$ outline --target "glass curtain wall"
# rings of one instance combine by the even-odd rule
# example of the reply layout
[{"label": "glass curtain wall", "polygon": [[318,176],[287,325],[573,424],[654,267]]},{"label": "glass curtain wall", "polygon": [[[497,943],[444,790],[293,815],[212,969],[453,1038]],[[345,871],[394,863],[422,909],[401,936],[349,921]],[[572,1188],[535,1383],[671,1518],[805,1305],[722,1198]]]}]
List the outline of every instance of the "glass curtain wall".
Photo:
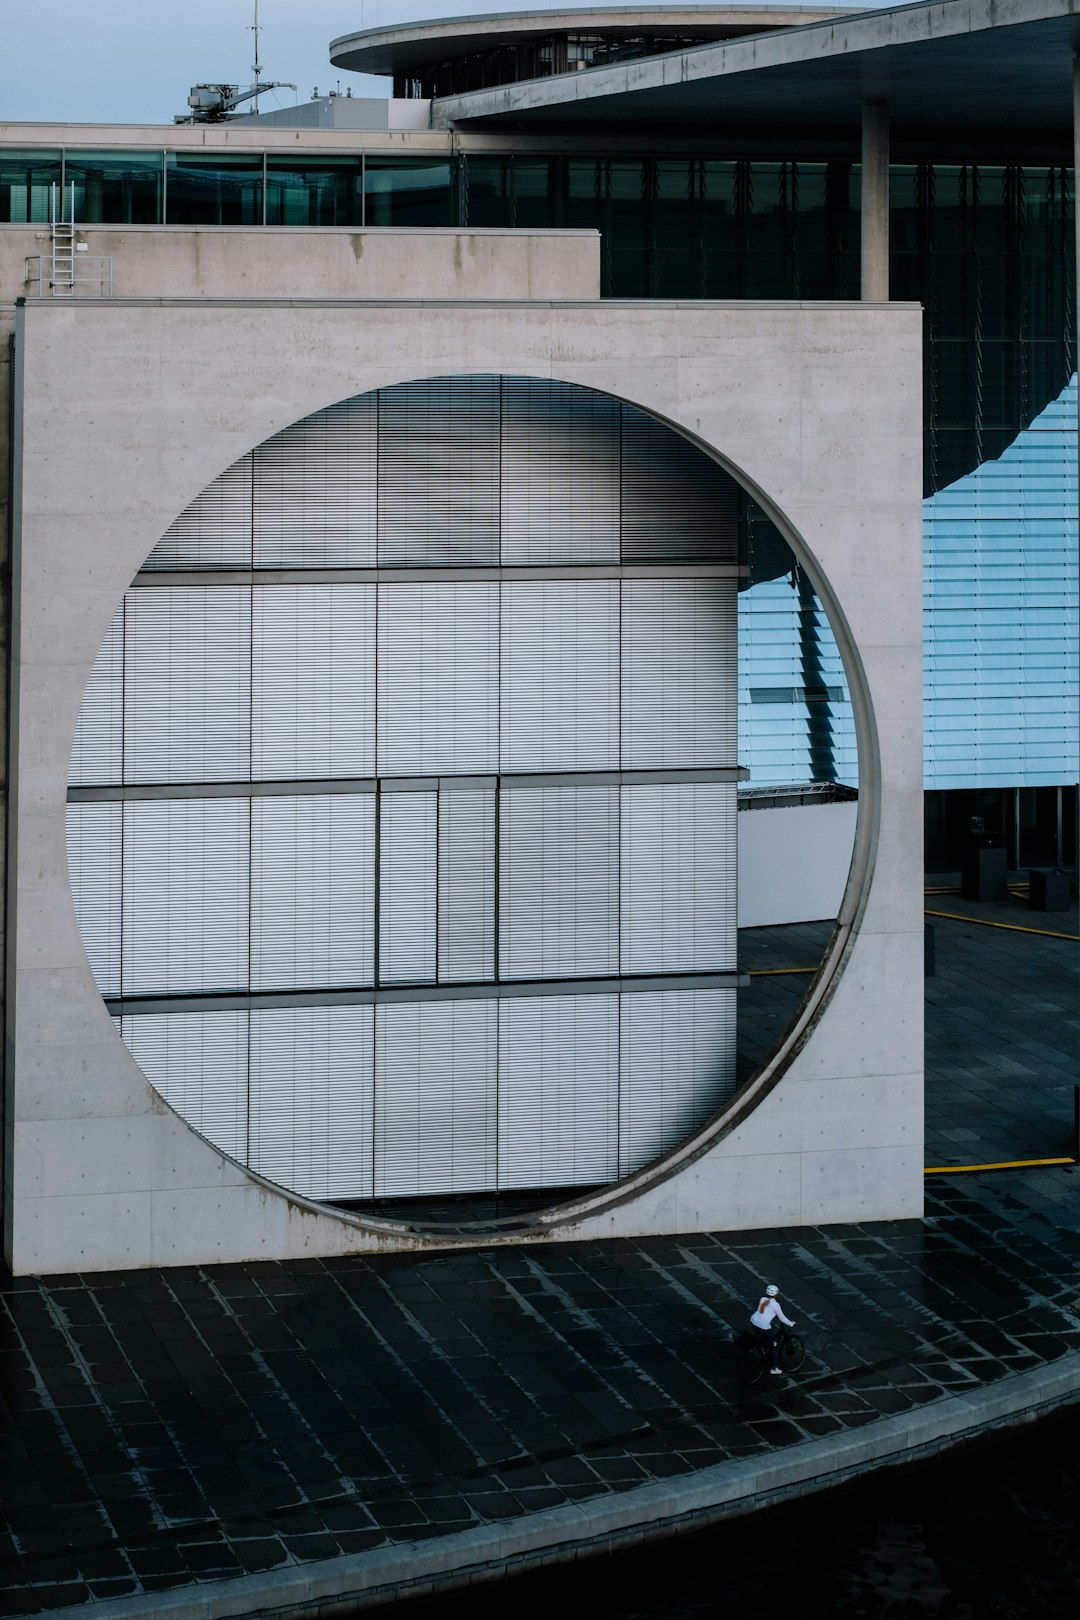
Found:
[{"label": "glass curtain wall", "polygon": [[406,384],[349,400],[297,423],[236,462],[170,527],[123,601],[94,667],[80,715],[70,773],[69,860],[78,917],[98,984],[144,1072],[181,1114],[226,1151],[296,1191],[340,1201],[605,1184],[654,1159],[715,1113],[736,1087],[736,610],[740,516],[735,482],[697,449],[645,414],[590,390],[537,379],[476,376]]}]

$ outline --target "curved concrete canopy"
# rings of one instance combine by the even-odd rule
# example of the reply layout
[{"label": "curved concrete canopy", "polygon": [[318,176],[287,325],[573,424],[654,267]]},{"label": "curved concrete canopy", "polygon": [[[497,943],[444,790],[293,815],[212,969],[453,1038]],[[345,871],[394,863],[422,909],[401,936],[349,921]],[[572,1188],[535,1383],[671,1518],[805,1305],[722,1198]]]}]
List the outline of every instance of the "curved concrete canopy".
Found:
[{"label": "curved concrete canopy", "polygon": [[608,35],[649,33],[694,34],[718,41],[845,15],[845,9],[805,5],[719,5],[580,7],[450,18],[379,27],[332,40],[329,53],[334,66],[371,74],[392,74],[483,50],[567,32],[600,31]]},{"label": "curved concrete canopy", "polygon": [[858,128],[865,99],[886,99],[893,130],[980,133],[1000,144],[1004,136],[1072,137],[1072,55],[1080,45],[1079,0],[1010,0],[925,0],[918,4],[859,13],[606,67],[454,96],[435,102],[433,122],[439,127],[476,120],[506,120],[519,130],[573,129],[729,132]]}]

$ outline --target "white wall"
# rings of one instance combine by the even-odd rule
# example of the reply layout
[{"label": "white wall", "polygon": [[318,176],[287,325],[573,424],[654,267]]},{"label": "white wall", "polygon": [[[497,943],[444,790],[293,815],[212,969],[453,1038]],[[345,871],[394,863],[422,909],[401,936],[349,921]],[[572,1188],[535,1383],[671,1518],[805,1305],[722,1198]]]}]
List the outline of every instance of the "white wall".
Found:
[{"label": "white wall", "polygon": [[738,926],[742,929],[834,918],[840,910],[851,864],[857,821],[856,801],[740,811],[738,818]]}]

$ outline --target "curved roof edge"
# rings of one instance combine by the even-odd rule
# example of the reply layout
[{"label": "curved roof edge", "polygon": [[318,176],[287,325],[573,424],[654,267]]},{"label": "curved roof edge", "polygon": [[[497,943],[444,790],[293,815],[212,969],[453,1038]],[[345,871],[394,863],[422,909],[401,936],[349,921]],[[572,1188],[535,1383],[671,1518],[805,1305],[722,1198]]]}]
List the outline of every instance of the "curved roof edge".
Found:
[{"label": "curved roof edge", "polygon": [[485,49],[575,31],[693,33],[715,41],[843,17],[862,7],[857,4],[827,7],[810,4],[751,5],[655,5],[564,7],[546,11],[501,12],[478,16],[468,15],[371,28],[337,38],[329,46],[333,66],[370,74],[389,75]]}]

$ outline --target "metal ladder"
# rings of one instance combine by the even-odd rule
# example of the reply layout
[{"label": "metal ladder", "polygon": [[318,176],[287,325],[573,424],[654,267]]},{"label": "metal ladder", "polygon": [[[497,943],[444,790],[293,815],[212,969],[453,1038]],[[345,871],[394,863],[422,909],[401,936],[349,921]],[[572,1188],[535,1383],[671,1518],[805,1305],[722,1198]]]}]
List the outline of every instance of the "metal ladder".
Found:
[{"label": "metal ladder", "polygon": [[52,184],[50,202],[51,260],[50,286],[54,297],[73,297],[75,289],[75,236],[74,213],[74,182],[70,189],[70,218],[65,219],[64,198],[57,184]]}]

